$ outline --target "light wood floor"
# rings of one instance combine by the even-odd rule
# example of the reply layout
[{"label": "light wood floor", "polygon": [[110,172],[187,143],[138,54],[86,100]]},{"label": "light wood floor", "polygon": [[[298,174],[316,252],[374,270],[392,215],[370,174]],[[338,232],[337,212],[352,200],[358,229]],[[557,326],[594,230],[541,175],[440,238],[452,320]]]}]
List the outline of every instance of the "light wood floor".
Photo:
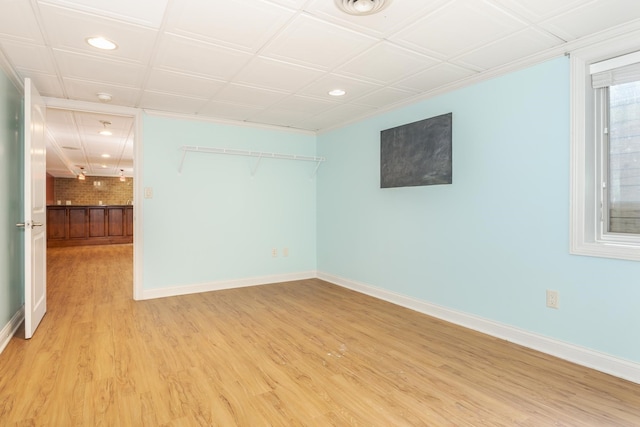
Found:
[{"label": "light wood floor", "polygon": [[0,357],[0,426],[37,426],[332,426],[640,426],[640,386],[498,340],[317,280],[302,281],[138,302],[132,300],[131,246],[59,248],[49,250],[49,310],[33,339],[13,338]]}]

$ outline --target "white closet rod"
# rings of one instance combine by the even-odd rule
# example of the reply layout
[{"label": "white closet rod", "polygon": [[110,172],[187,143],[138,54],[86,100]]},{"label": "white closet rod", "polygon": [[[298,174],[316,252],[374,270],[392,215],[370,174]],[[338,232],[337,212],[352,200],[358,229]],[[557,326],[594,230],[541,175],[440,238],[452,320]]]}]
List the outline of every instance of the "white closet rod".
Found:
[{"label": "white closet rod", "polygon": [[317,164],[314,173],[317,172],[321,162],[327,160],[323,157],[286,154],[235,149],[194,146],[183,146],[180,148],[183,152],[182,157],[178,172],[181,173],[187,152],[195,152],[220,154],[255,157],[258,157],[258,162],[252,171],[252,175],[254,174],[262,158],[268,158],[316,162]]}]

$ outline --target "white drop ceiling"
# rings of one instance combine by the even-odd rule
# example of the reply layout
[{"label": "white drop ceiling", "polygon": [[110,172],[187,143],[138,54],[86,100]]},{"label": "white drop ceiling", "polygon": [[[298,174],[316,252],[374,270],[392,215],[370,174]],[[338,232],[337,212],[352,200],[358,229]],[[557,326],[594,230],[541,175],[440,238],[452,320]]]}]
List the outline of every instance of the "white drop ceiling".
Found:
[{"label": "white drop ceiling", "polygon": [[[636,0],[395,0],[379,14],[359,17],[342,14],[329,0],[0,0],[0,49],[5,63],[19,79],[30,77],[44,97],[97,102],[97,92],[111,93],[113,105],[200,116],[214,119],[314,131],[334,128],[492,74],[513,64],[548,53],[604,31],[640,23],[640,2]],[[48,118],[50,141],[48,168],[55,176],[70,176],[81,164],[92,175],[117,176],[121,169],[131,176],[133,127],[128,118],[49,109]],[[104,36],[119,44],[115,51],[99,51],[85,43],[87,36]],[[114,138],[101,137],[97,132],[102,126],[100,120],[110,120]],[[347,95],[337,98],[328,95],[330,89],[343,88]]]}]

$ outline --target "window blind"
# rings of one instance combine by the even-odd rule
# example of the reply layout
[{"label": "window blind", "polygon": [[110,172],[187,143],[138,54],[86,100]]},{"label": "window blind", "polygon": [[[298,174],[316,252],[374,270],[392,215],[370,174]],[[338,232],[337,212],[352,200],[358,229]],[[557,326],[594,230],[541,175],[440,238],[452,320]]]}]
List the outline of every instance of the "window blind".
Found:
[{"label": "window blind", "polygon": [[625,55],[589,65],[592,81],[592,87],[595,89],[620,84],[629,83],[635,81],[640,81],[640,51]]}]

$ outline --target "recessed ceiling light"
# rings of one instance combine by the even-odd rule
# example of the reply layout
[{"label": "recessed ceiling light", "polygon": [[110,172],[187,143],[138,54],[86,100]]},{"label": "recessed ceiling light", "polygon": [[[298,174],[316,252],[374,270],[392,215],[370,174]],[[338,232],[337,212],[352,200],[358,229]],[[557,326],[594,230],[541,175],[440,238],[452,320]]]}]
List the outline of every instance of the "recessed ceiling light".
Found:
[{"label": "recessed ceiling light", "polygon": [[341,89],[335,89],[330,91],[329,90],[329,95],[334,96],[342,96],[346,94],[346,91],[345,91]]},{"label": "recessed ceiling light", "polygon": [[101,157],[104,158],[109,158],[112,157],[108,154],[102,154]]},{"label": "recessed ceiling light", "polygon": [[85,40],[88,44],[96,48],[104,50],[113,50],[118,47],[116,43],[103,37],[90,37]]},{"label": "recessed ceiling light", "polygon": [[339,9],[348,14],[355,15],[368,15],[376,13],[387,7],[392,0],[335,0],[335,3]]}]

